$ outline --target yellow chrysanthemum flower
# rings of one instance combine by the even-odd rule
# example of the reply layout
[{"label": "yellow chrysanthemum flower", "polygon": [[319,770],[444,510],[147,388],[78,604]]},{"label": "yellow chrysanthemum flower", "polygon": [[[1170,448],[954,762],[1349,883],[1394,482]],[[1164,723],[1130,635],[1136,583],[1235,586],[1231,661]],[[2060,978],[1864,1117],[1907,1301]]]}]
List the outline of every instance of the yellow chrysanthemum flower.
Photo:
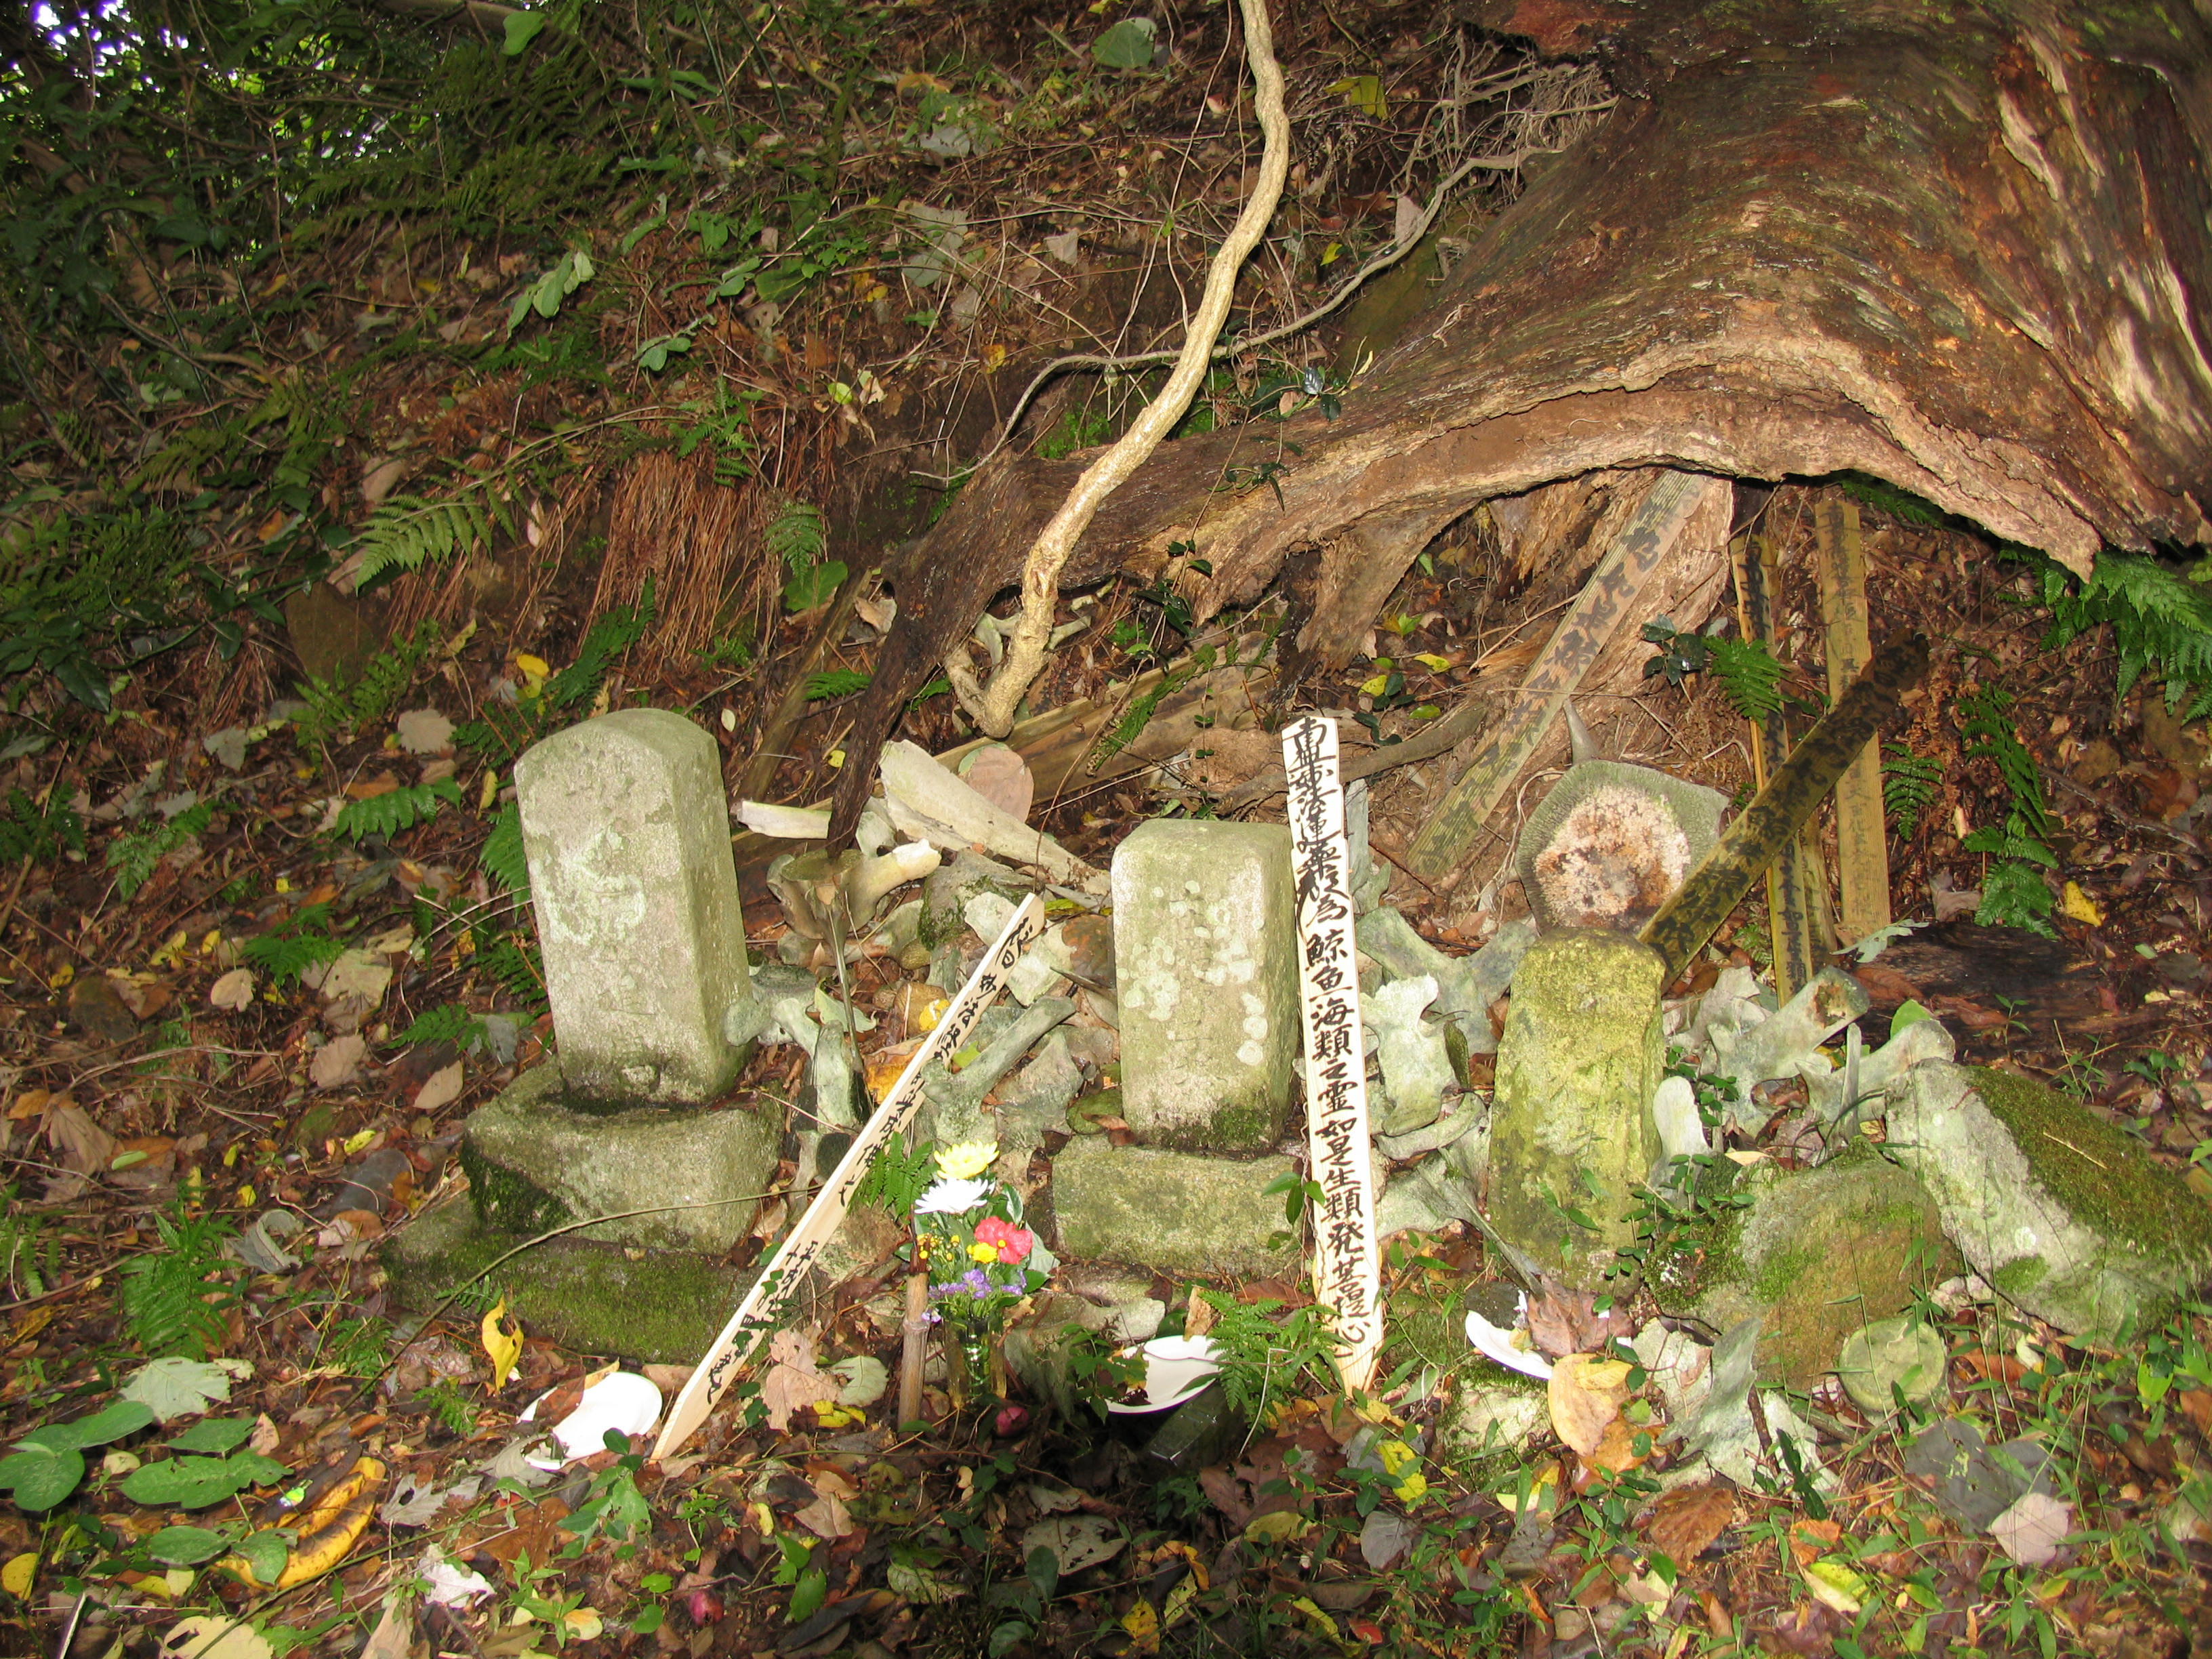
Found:
[{"label": "yellow chrysanthemum flower", "polygon": [[936,1154],[936,1161],[942,1173],[951,1179],[972,1179],[981,1175],[996,1158],[999,1152],[994,1142],[979,1142],[957,1144],[939,1150]]},{"label": "yellow chrysanthemum flower", "polygon": [[968,1253],[973,1260],[979,1263],[988,1264],[997,1261],[999,1252],[995,1246],[979,1243],[971,1243],[968,1249]]}]

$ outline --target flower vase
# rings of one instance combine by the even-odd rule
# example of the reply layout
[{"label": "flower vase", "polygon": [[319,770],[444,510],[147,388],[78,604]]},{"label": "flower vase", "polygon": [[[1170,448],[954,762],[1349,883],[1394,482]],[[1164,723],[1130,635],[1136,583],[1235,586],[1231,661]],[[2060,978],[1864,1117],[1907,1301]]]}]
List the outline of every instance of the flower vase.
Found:
[{"label": "flower vase", "polygon": [[948,1397],[955,1417],[969,1414],[1005,1392],[1002,1337],[996,1322],[974,1323],[948,1320],[945,1322]]}]

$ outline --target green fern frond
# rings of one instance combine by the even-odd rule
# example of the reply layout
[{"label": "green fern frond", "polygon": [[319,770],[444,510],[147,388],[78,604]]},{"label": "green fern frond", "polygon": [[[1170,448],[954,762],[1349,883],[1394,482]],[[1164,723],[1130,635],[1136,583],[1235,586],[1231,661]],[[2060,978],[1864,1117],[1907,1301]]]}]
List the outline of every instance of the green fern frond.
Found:
[{"label": "green fern frond", "polygon": [[2009,714],[2013,700],[2000,686],[1991,684],[1970,689],[1958,702],[1962,735],[1969,741],[1961,752],[1968,758],[1988,758],[1995,764],[2029,834],[2040,842],[2051,834],[2051,823],[2042,790],[2040,775],[2033,756],[2021,741]]},{"label": "green fern frond", "polygon": [[210,824],[214,804],[204,801],[159,825],[143,830],[121,832],[105,851],[105,866],[115,873],[117,892],[126,900],[133,896],[149,880],[162,858],[182,848]]},{"label": "green fern frond", "polygon": [[2051,938],[2057,935],[2048,919],[2054,906],[2051,893],[2033,865],[2018,860],[2002,860],[1992,862],[1984,874],[1981,888],[1982,902],[1975,915],[1975,921],[1982,926],[2017,927]]},{"label": "green fern frond", "polygon": [[365,586],[389,569],[416,570],[425,564],[480,549],[490,543],[490,521],[481,501],[465,495],[439,501],[395,495],[374,509],[356,544],[361,554],[357,581]]},{"label": "green fern frond", "polygon": [[527,863],[520,827],[519,806],[510,802],[500,811],[478,852],[478,867],[507,892],[527,902],[531,891]]},{"label": "green fern frond", "polygon": [[497,941],[479,957],[483,969],[506,988],[512,996],[534,1011],[541,1011],[546,1005],[542,962],[536,946],[521,941],[522,936],[510,935]]},{"label": "green fern frond", "polygon": [[821,559],[826,549],[826,530],[822,509],[811,503],[795,499],[786,502],[763,532],[763,544],[770,554],[781,560],[794,573],[811,568]]},{"label": "green fern frond", "polygon": [[386,839],[435,817],[441,801],[460,802],[459,787],[449,777],[428,783],[402,787],[366,799],[350,802],[340,811],[333,825],[334,832],[356,841],[372,835]]},{"label": "green fern frond", "polygon": [[805,696],[809,701],[820,701],[849,696],[866,689],[872,683],[872,676],[866,672],[841,668],[816,673],[807,677]]},{"label": "green fern frond", "polygon": [[1718,678],[1727,696],[1743,719],[1763,723],[1782,711],[1783,701],[1779,688],[1785,669],[1771,654],[1763,641],[1713,638],[1706,641],[1707,669]]},{"label": "green fern frond", "polygon": [[416,1018],[408,1028],[392,1039],[399,1045],[419,1045],[449,1040],[465,1050],[483,1036],[483,1023],[459,1003],[448,1003],[428,1011]]},{"label": "green fern frond", "polygon": [[1935,798],[1942,769],[1938,762],[1917,756],[1904,743],[1887,744],[1889,753],[1881,764],[1884,805],[1899,839],[1908,842],[1917,831],[1921,813]]},{"label": "green fern frond", "polygon": [[245,941],[240,947],[241,957],[269,975],[280,986],[295,981],[310,967],[335,959],[344,951],[344,942],[330,931],[331,908],[327,902],[302,907],[295,915],[264,934]]},{"label": "green fern frond", "polygon": [[236,1231],[232,1224],[217,1215],[187,1216],[179,1211],[155,1218],[159,1243],[155,1250],[124,1264],[120,1299],[131,1334],[149,1355],[203,1359],[224,1328],[226,1310],[238,1298],[235,1287],[214,1278],[222,1263],[222,1246]]},{"label": "green fern frond", "polygon": [[2212,593],[2204,584],[2205,565],[2186,574],[2151,556],[2106,550],[2099,554],[2090,579],[2081,584],[2054,561],[2030,549],[2007,547],[2005,555],[2038,567],[2043,599],[2053,612],[2054,624],[2044,645],[2055,649],[2098,625],[2110,624],[2119,659],[2118,691],[2124,696],[2147,672],[2164,679],[2169,706],[2179,708],[2188,698],[2187,720],[2212,710]]},{"label": "green fern frond", "polygon": [[545,704],[555,709],[570,708],[593,697],[614,661],[636,644],[651,629],[658,615],[652,580],[648,578],[638,601],[633,605],[612,608],[602,615],[587,633],[574,660],[552,677],[545,689]]},{"label": "green fern frond", "polygon": [[0,812],[0,864],[15,864],[27,859],[35,863],[48,863],[58,858],[65,848],[82,855],[87,848],[83,819],[66,804],[40,809],[21,787],[10,790],[4,814]]}]

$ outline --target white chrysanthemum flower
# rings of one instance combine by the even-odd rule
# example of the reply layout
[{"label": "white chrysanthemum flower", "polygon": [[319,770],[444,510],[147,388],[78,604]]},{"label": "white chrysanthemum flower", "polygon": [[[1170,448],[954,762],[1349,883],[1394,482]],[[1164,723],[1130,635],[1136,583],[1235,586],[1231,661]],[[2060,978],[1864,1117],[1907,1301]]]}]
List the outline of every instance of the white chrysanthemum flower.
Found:
[{"label": "white chrysanthemum flower", "polygon": [[936,1182],[915,1205],[915,1214],[957,1214],[975,1207],[984,1201],[991,1189],[991,1183],[984,1181],[947,1178]]}]

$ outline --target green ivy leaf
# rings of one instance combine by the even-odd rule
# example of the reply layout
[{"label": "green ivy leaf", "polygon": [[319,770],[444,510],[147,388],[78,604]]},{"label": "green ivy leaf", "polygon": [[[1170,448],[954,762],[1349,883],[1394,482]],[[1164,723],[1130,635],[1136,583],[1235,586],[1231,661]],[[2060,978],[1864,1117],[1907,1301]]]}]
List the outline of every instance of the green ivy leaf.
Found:
[{"label": "green ivy leaf", "polygon": [[82,1455],[75,1447],[53,1442],[50,1431],[33,1433],[17,1443],[17,1449],[0,1462],[0,1489],[10,1491],[20,1508],[34,1512],[51,1509],[66,1498],[82,1480],[86,1468]]},{"label": "green ivy leaf", "polygon": [[192,1526],[172,1525],[152,1534],[144,1542],[149,1553],[156,1560],[173,1566],[195,1566],[211,1559],[226,1548],[226,1538],[216,1531]]},{"label": "green ivy leaf", "polygon": [[183,1453],[199,1453],[221,1455],[234,1450],[252,1436],[255,1419],[248,1418],[226,1419],[211,1418],[204,1419],[167,1443],[168,1450]]},{"label": "green ivy leaf", "polygon": [[143,1466],[125,1480],[122,1491],[133,1500],[145,1504],[198,1509],[222,1501],[252,1486],[279,1480],[290,1473],[283,1464],[249,1451],[227,1458],[182,1456]]},{"label": "green ivy leaf", "polygon": [[1158,53],[1157,27],[1152,20],[1139,17],[1125,19],[1103,32],[1092,43],[1091,54],[1100,64],[1120,71],[1150,67]]},{"label": "green ivy leaf", "polygon": [[509,12],[503,20],[504,40],[502,50],[505,56],[516,57],[523,53],[547,25],[548,19],[542,14],[523,11]]}]

